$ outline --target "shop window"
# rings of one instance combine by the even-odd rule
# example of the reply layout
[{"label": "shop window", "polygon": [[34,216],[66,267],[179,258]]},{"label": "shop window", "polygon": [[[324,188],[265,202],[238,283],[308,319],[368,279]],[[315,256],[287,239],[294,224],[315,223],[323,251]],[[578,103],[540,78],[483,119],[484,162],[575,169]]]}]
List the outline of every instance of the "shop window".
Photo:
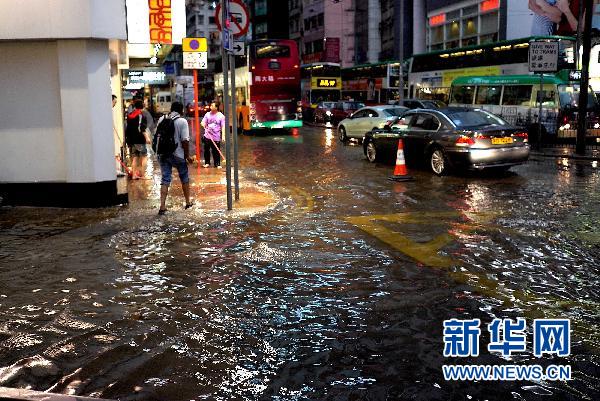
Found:
[{"label": "shop window", "polygon": [[431,44],[435,44],[442,43],[444,40],[444,31],[443,26],[437,26],[439,27],[435,27],[431,28]]},{"label": "shop window", "polygon": [[478,5],[476,5],[472,6],[463,8],[463,17],[468,16],[475,15],[475,16],[477,15],[479,11],[478,9]]},{"label": "shop window", "polygon": [[463,39],[462,42],[462,46],[466,46],[477,45],[477,37],[473,37],[471,38]]},{"label": "shop window", "polygon": [[318,26],[321,27],[324,25],[324,14],[322,13],[321,12],[318,16]]},{"label": "shop window", "polygon": [[485,35],[480,36],[480,44],[490,43],[497,42],[498,40],[498,34],[496,31],[496,33]]},{"label": "shop window", "polygon": [[256,24],[255,31],[256,34],[263,34],[267,32],[267,24],[265,23],[259,23],[261,24]]},{"label": "shop window", "polygon": [[455,41],[450,41],[446,42],[446,44],[445,48],[448,49],[452,49],[460,47],[460,41],[458,40],[453,40]]},{"label": "shop window", "polygon": [[460,30],[459,21],[455,20],[453,21],[452,21],[448,24],[446,24],[446,38],[447,40],[458,39],[460,35]]},{"label": "shop window", "polygon": [[256,0],[255,3],[255,16],[262,16],[267,14],[267,1],[265,0]]},{"label": "shop window", "polygon": [[492,12],[481,16],[481,34],[488,34],[493,33],[498,31],[498,11]]},{"label": "shop window", "polygon": [[475,16],[474,18],[470,18],[462,20],[462,34],[463,38],[466,37],[476,36],[478,32],[477,22],[477,18]]}]

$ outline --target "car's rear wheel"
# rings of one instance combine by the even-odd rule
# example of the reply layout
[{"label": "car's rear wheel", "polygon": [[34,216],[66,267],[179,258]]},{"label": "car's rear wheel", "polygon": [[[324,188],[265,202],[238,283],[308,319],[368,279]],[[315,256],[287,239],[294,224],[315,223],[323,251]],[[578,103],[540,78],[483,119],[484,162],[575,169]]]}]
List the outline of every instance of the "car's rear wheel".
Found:
[{"label": "car's rear wheel", "polygon": [[346,130],[344,126],[340,126],[339,129],[339,140],[342,142],[347,142],[348,140],[347,133],[346,135]]},{"label": "car's rear wheel", "polygon": [[434,148],[430,155],[430,167],[434,174],[441,176],[445,174],[448,170],[448,165],[445,153],[441,148]]},{"label": "car's rear wheel", "polygon": [[373,141],[369,140],[365,147],[365,152],[367,159],[370,163],[374,163],[376,162],[378,158],[377,151],[376,147]]}]

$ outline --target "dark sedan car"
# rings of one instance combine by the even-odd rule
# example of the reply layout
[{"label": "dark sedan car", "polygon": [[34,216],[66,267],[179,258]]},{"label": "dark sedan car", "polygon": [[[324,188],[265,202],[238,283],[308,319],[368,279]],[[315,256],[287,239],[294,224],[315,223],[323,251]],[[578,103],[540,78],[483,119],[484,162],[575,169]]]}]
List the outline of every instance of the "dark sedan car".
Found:
[{"label": "dark sedan car", "polygon": [[332,110],[337,102],[329,102],[325,101],[327,102],[322,102],[318,103],[314,111],[314,123],[324,123],[331,122]]},{"label": "dark sedan car", "polygon": [[530,148],[527,133],[512,126],[500,118],[484,110],[459,108],[411,110],[403,116],[388,124],[382,129],[373,130],[366,134],[363,142],[364,152],[370,162],[395,158],[399,139],[403,138],[404,154],[408,166],[425,163],[436,175],[444,175],[450,168],[465,169],[478,169],[492,168],[506,170],[512,166],[524,163],[528,160]]}]

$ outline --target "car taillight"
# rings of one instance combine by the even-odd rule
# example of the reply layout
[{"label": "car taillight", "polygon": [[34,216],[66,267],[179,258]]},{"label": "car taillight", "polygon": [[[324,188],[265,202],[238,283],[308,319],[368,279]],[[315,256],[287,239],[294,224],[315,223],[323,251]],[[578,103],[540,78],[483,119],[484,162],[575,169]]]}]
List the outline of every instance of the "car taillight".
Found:
[{"label": "car taillight", "polygon": [[523,140],[523,142],[528,142],[528,133],[524,132],[520,132],[512,135],[514,137],[522,138]]},{"label": "car taillight", "polygon": [[487,139],[491,139],[490,136],[481,134],[477,134],[475,137],[475,139],[481,139],[479,140]]},{"label": "car taillight", "polygon": [[456,144],[470,145],[474,145],[475,143],[474,139],[470,137],[463,135],[462,135],[456,140]]}]

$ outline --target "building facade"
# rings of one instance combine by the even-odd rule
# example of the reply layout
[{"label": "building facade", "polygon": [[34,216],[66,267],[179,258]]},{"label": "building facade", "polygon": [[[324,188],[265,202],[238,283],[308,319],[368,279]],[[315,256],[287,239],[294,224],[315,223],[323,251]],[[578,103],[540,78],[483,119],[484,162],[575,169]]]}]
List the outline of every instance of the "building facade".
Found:
[{"label": "building facade", "polygon": [[288,0],[251,0],[248,2],[252,25],[252,40],[261,39],[289,39],[289,21],[288,17],[289,13],[288,4]]},{"label": "building facade", "polygon": [[338,62],[344,66],[350,66],[354,64],[354,0],[288,0],[290,12],[290,38],[297,40],[303,63],[324,62]]},{"label": "building facade", "polygon": [[427,18],[426,22],[427,30],[426,49],[430,51],[455,48],[529,36],[532,30],[533,12],[528,9],[528,2],[519,0],[427,0]]},{"label": "building facade", "polygon": [[[202,73],[198,75],[199,87],[198,97],[202,100],[214,98],[214,75],[216,64],[221,62],[221,35],[216,23],[216,6],[217,2],[206,0],[186,0],[186,7],[187,31],[187,37],[202,37],[207,38],[208,44],[208,69]],[[183,95],[184,102],[191,101],[188,90],[188,96]],[[180,59],[180,54],[176,54],[175,60]],[[191,72],[185,73],[181,75],[191,75]]]}]

